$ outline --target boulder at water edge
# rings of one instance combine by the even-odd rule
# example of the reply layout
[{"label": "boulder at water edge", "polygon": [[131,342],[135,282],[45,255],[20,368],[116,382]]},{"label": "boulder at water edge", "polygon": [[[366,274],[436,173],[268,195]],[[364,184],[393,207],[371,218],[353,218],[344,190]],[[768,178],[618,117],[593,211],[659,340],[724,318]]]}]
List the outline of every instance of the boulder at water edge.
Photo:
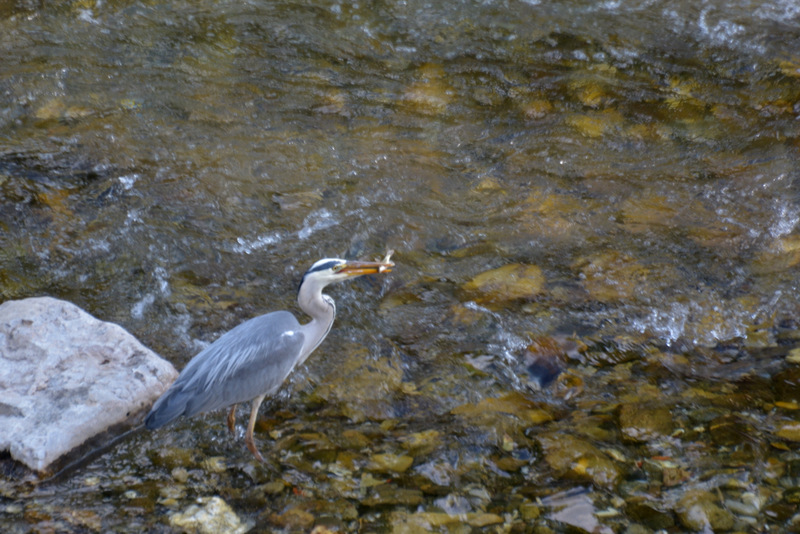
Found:
[{"label": "boulder at water edge", "polygon": [[69,457],[69,453],[92,445],[93,440],[108,439],[132,426],[178,375],[173,366],[148,349],[120,326],[98,320],[71,303],[47,297],[4,302],[0,307],[0,451],[9,450],[12,458],[39,472],[51,470],[55,461]]}]

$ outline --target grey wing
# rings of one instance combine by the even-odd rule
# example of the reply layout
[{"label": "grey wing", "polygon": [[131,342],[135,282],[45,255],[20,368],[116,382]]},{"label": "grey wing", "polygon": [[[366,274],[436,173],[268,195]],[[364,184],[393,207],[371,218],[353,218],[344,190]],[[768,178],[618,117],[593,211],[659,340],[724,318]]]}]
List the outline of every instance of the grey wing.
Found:
[{"label": "grey wing", "polygon": [[190,361],[172,386],[156,403],[144,422],[148,428],[157,428],[182,415],[190,416],[244,402],[265,394],[272,394],[278,389],[301,356],[304,339],[301,326],[289,312],[274,312],[249,320],[226,333]]}]

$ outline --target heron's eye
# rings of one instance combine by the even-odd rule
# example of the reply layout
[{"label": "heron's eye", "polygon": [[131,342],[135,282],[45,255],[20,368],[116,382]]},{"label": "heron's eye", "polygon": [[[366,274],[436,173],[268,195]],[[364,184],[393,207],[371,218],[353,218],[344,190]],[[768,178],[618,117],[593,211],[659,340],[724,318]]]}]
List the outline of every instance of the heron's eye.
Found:
[{"label": "heron's eye", "polygon": [[345,264],[337,264],[332,267],[332,271],[335,273],[340,272],[345,266]]}]

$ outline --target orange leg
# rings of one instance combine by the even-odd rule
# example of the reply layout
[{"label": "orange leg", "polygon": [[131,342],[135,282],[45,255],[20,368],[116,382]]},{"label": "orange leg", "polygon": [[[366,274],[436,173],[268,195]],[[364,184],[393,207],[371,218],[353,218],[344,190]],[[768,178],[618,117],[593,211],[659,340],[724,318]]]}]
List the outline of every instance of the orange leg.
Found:
[{"label": "orange leg", "polygon": [[248,427],[246,432],[245,441],[247,447],[259,462],[264,462],[264,460],[257,448],[253,436],[254,428],[257,418],[258,410],[266,395],[263,395],[253,400],[252,405]]},{"label": "orange leg", "polygon": [[231,434],[235,435],[235,424],[236,412],[237,404],[233,404],[230,409],[227,416],[227,425]]}]

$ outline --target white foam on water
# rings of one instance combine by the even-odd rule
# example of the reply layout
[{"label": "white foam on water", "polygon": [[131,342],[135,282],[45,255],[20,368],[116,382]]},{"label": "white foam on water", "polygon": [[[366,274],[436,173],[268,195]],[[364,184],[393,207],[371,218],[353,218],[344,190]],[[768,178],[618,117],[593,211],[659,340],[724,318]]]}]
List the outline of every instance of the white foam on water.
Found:
[{"label": "white foam on water", "polygon": [[796,27],[797,23],[796,18],[800,16],[800,3],[795,0],[779,0],[772,2],[765,2],[753,11],[753,16],[759,19],[790,24]]},{"label": "white foam on water", "polygon": [[141,175],[137,173],[130,174],[117,177],[119,181],[123,187],[123,189],[127,191],[133,188],[135,184],[141,177]]},{"label": "white foam on water", "polygon": [[775,210],[775,220],[768,230],[770,235],[774,238],[782,237],[793,232],[800,221],[800,213],[797,208],[782,200]]},{"label": "white foam on water", "polygon": [[275,233],[259,236],[252,238],[245,238],[241,237],[237,238],[236,244],[231,249],[236,253],[251,254],[256,251],[260,250],[275,244],[281,241],[280,234]]},{"label": "white foam on water", "polygon": [[149,293],[142,298],[133,305],[131,309],[131,316],[135,319],[142,319],[146,310],[155,302],[155,294]]},{"label": "white foam on water", "polygon": [[322,209],[311,213],[305,220],[303,228],[297,234],[299,239],[304,240],[311,236],[315,232],[335,226],[339,221],[335,218],[331,212],[326,209]]}]

